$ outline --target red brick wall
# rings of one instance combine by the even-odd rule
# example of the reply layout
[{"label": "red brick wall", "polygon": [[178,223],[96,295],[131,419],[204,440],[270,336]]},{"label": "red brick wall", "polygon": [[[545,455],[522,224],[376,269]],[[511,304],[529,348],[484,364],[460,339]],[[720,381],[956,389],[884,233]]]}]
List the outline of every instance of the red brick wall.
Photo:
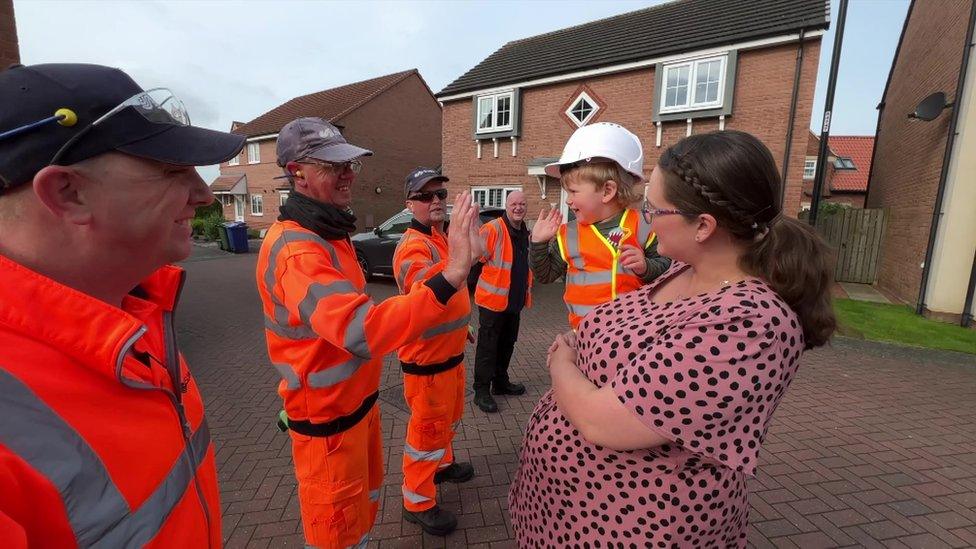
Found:
[{"label": "red brick wall", "polygon": [[20,62],[18,42],[14,15],[13,0],[0,0],[0,70],[6,69],[10,64]]},{"label": "red brick wall", "polygon": [[[364,170],[357,176],[353,191],[353,209],[357,216],[358,230],[377,225],[404,207],[403,179],[415,166],[424,165],[435,167],[439,164],[441,155],[440,146],[441,108],[418,75],[412,75],[338,121],[344,128],[343,133],[349,142],[372,150],[375,155],[364,159]],[[276,164],[276,140],[260,141],[260,164],[248,164],[247,149],[242,153],[240,166],[221,165],[221,173],[245,173],[248,178],[248,193],[262,194],[264,216],[252,216],[250,212],[250,197],[247,202],[245,220],[252,228],[266,228],[274,222],[279,214],[280,192],[277,188],[284,180],[273,180],[283,172]],[[234,205],[224,206],[225,219],[234,219]],[[382,188],[379,194],[374,191],[378,187]]]},{"label": "red brick wall", "polygon": [[[662,147],[656,147],[656,129],[652,121],[654,68],[647,68],[522,90],[522,132],[517,144],[517,157],[512,157],[511,140],[499,140],[499,158],[493,158],[493,145],[490,140],[482,141],[482,158],[478,160],[472,134],[472,102],[470,98],[448,102],[444,106],[443,142],[444,168],[455,189],[479,186],[521,185],[526,192],[530,216],[537,216],[542,205],[559,201],[559,182],[549,181],[546,198],[542,200],[535,176],[527,176],[527,164],[536,157],[558,157],[573,128],[567,121],[563,112],[568,101],[574,98],[582,83],[598,97],[602,108],[593,120],[620,123],[639,136],[645,148],[645,175],[649,175],[663,149],[686,135],[686,123],[682,121],[663,123]],[[779,166],[783,159],[797,50],[795,44],[741,52],[739,56],[732,116],[726,119],[726,128],[742,130],[755,134],[769,146]],[[785,207],[787,213],[795,215],[799,209],[804,159],[806,152],[820,44],[819,39],[806,41],[793,134]],[[718,118],[693,121],[693,134],[718,129]]]},{"label": "red brick wall", "polygon": [[952,110],[947,108],[935,121],[925,122],[906,118],[922,98],[936,91],[945,91],[949,101],[954,101],[963,48],[972,0],[927,0],[914,2],[905,33],[893,69],[881,117],[866,207],[888,209],[889,217],[881,253],[878,284],[908,304],[918,303],[922,270]]}]

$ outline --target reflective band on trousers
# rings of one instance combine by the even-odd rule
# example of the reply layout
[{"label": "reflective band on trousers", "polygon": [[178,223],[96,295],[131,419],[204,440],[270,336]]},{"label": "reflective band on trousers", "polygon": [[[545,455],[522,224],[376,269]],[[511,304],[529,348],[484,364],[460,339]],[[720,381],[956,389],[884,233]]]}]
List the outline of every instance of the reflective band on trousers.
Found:
[{"label": "reflective band on trousers", "polygon": [[4,370],[0,370],[0,415],[7,419],[0,421],[0,443],[17,455],[50,481],[59,491],[71,526],[79,546],[124,547],[140,547],[150,542],[158,533],[174,508],[183,497],[196,475],[194,464],[202,463],[210,444],[210,435],[207,423],[203,421],[164,478],[139,508],[131,509],[98,455],[81,436],[27,386]]},{"label": "reflective band on trousers", "polygon": [[414,492],[406,488],[401,486],[402,495],[406,499],[412,503],[417,504],[426,502],[431,500],[430,498]]},{"label": "reflective band on trousers", "polygon": [[470,313],[461,318],[452,321],[437,325],[429,329],[422,334],[421,339],[427,339],[457,330],[463,327],[467,327],[470,320]]},{"label": "reflective band on trousers", "polygon": [[437,462],[444,458],[446,450],[444,449],[429,450],[429,451],[414,449],[409,443],[405,443],[404,450],[407,455],[416,461],[433,461]]}]

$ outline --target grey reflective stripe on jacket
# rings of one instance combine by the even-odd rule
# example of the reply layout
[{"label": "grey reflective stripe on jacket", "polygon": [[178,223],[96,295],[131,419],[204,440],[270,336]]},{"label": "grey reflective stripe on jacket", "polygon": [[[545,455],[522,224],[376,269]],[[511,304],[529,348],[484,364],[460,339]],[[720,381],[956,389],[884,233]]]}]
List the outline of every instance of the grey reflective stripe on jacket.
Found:
[{"label": "grey reflective stripe on jacket", "polygon": [[[423,268],[415,275],[414,280],[425,280],[427,273],[431,267],[443,261],[436,248],[428,241],[424,238],[424,243],[430,252],[431,256],[431,260],[430,264]],[[414,261],[410,260],[405,260],[401,265],[396,278],[398,285],[402,292],[407,290],[406,281],[406,277]],[[398,254],[402,245],[409,240],[409,233],[404,233],[397,245],[394,255]]]},{"label": "grey reflective stripe on jacket", "polygon": [[495,230],[497,233],[496,242],[493,250],[493,254],[487,264],[500,269],[512,270],[512,263],[508,261],[504,261],[504,242],[509,238],[508,231],[503,218],[499,217],[492,221],[495,226]]},{"label": "grey reflective stripe on jacket", "polygon": [[421,339],[429,339],[441,335],[452,332],[461,328],[465,328],[469,325],[470,319],[470,313],[458,319],[438,324],[427,330],[421,335]]},{"label": "grey reflective stripe on jacket", "polygon": [[8,372],[0,369],[0,412],[6,419],[0,422],[0,443],[22,459],[50,482],[59,491],[69,523],[80,547],[139,547],[148,543],[157,535],[171,513],[190,487],[196,474],[193,464],[202,462],[210,445],[210,435],[207,423],[203,420],[169,470],[150,495],[138,508],[132,509],[112,479],[102,460],[81,436],[25,384]]},{"label": "grey reflective stripe on jacket", "polygon": [[[335,248],[331,243],[316,234],[286,230],[281,233],[269,252],[268,265],[264,274],[264,283],[274,307],[274,318],[265,317],[265,328],[279,337],[296,340],[307,340],[320,338],[311,327],[311,318],[322,300],[334,295],[360,293],[348,280],[338,280],[327,284],[317,283],[310,284],[305,295],[298,305],[299,320],[303,323],[297,327],[288,324],[289,315],[288,310],[276,295],[276,280],[275,276],[279,255],[287,244],[309,242],[320,245],[329,255],[333,265],[338,271],[341,267]],[[365,332],[365,319],[373,302],[368,299],[357,307],[349,324],[346,328],[342,345],[344,349],[353,355],[349,360],[308,375],[309,386],[315,388],[330,387],[354,375],[360,366],[372,358]],[[276,363],[275,368],[286,382],[287,389],[297,389],[301,387],[301,381],[289,364]]]},{"label": "grey reflective stripe on jacket", "polygon": [[566,253],[568,259],[567,264],[572,266],[579,270],[584,270],[586,266],[580,251],[579,242],[579,222],[575,220],[567,224],[566,236],[564,244]]}]

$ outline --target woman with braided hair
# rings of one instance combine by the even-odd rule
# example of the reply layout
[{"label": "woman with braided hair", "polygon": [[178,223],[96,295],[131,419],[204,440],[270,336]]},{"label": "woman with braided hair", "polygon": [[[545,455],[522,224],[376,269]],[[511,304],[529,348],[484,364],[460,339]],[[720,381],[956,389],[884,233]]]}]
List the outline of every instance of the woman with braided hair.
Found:
[{"label": "woman with braided hair", "polygon": [[642,213],[659,239],[659,252],[674,259],[671,268],[652,283],[595,309],[580,325],[577,332],[558,336],[550,349],[548,362],[554,388],[542,397],[529,422],[509,503],[519,546],[618,545],[637,547],[745,547],[748,509],[746,478],[755,474],[758,455],[773,414],[793,378],[803,351],[826,343],[836,326],[829,295],[830,276],[823,242],[811,228],[782,214],[779,200],[781,180],[772,156],[764,143],[744,132],[722,131],[687,137],[664,152],[650,177]]}]

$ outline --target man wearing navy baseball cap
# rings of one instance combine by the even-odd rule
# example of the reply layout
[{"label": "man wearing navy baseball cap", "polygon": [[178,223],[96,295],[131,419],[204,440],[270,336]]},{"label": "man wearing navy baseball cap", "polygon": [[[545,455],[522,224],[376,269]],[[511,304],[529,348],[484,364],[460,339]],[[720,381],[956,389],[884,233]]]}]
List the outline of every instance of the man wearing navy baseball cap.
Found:
[{"label": "man wearing navy baseball cap", "polygon": [[52,64],[12,67],[0,73],[0,414],[0,539],[14,546],[221,546],[220,511],[214,454],[198,388],[177,347],[173,318],[184,276],[182,269],[167,264],[186,258],[190,251],[190,223],[196,208],[213,202],[213,195],[193,167],[231,159],[243,148],[244,137],[192,127],[183,104],[167,89],[144,90],[121,70],[97,65]]}]

